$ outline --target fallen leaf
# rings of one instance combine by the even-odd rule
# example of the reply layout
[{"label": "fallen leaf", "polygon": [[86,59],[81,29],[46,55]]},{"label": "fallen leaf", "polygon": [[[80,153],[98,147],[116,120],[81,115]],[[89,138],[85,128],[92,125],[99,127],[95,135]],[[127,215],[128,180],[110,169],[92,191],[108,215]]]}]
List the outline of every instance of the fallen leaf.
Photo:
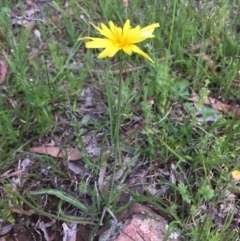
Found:
[{"label": "fallen leaf", "polygon": [[[206,105],[210,105],[213,108],[220,111],[224,111],[225,112],[234,114],[236,116],[240,116],[240,108],[238,107],[233,106],[229,105],[219,102],[213,102],[215,101],[211,98],[207,98],[204,100],[204,104]],[[195,96],[190,98],[187,100],[194,102],[198,102],[198,96]]]},{"label": "fallen leaf", "polygon": [[58,147],[44,146],[39,146],[41,147],[36,147],[30,148],[30,152],[35,153],[43,154],[47,154],[54,157],[61,157],[66,158],[70,161],[73,161],[81,159],[81,156],[79,150],[72,148],[68,148],[62,149]]},{"label": "fallen leaf", "polygon": [[21,209],[16,209],[14,208],[10,210],[14,213],[16,213],[22,215],[27,215],[28,216],[32,215],[35,211],[32,209],[28,210],[28,211]]},{"label": "fallen leaf", "polygon": [[[155,97],[151,97],[147,99],[145,103],[150,106],[152,106],[155,102]],[[137,111],[141,111],[142,109],[142,105],[138,105],[136,108]]]},{"label": "fallen leaf", "polygon": [[39,50],[38,52],[38,50],[34,50],[28,55],[28,59],[31,61],[34,61],[38,59]]},{"label": "fallen leaf", "polygon": [[77,228],[77,224],[76,223],[74,224],[69,224],[69,226],[65,223],[62,224],[64,236],[63,239],[63,241],[76,241]]},{"label": "fallen leaf", "polygon": [[1,236],[5,235],[10,232],[13,226],[14,225],[10,224],[5,226],[0,227],[0,234]]},{"label": "fallen leaf", "polygon": [[43,24],[45,25],[51,23],[56,23],[60,21],[61,17],[62,16],[53,16],[51,17],[44,20],[46,21],[40,22],[34,21],[30,21],[23,18],[21,19],[13,19],[12,22],[13,25],[20,25],[25,27],[25,34],[29,33],[33,28],[37,24]]},{"label": "fallen leaf", "polygon": [[3,84],[5,81],[8,71],[8,64],[6,60],[2,54],[0,54],[0,84]]},{"label": "fallen leaf", "polygon": [[69,161],[68,164],[68,169],[70,170],[75,174],[79,175],[83,174],[84,168],[81,164],[80,166],[80,163],[76,162],[73,162]]},{"label": "fallen leaf", "polygon": [[51,241],[50,240],[47,230],[45,223],[42,221],[38,223],[37,228],[38,229],[39,229],[43,232],[45,240],[47,241]]},{"label": "fallen leaf", "polygon": [[107,169],[107,164],[105,163],[103,163],[100,170],[99,174],[98,181],[99,190],[102,191],[104,190],[104,180]]}]

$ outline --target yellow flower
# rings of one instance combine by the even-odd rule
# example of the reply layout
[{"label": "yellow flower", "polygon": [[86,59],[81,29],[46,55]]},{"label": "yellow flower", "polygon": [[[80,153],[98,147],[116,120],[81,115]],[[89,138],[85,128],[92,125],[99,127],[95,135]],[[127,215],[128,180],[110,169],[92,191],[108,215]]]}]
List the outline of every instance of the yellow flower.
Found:
[{"label": "yellow flower", "polygon": [[98,27],[91,23],[96,30],[102,35],[107,38],[99,38],[87,37],[79,38],[78,40],[88,39],[92,41],[86,42],[86,48],[106,48],[99,54],[98,58],[113,57],[119,50],[123,50],[126,54],[130,55],[134,52],[139,54],[146,58],[152,62],[153,62],[149,55],[144,52],[137,46],[135,44],[143,41],[148,38],[156,37],[152,34],[156,28],[161,26],[157,22],[141,29],[139,25],[132,29],[130,25],[130,20],[127,20],[123,27],[124,28],[117,27],[111,20],[109,23],[110,29],[105,24],[101,23],[101,28]]},{"label": "yellow flower", "polygon": [[235,180],[239,181],[240,179],[240,171],[239,170],[235,170],[231,172],[231,174],[234,180]]}]

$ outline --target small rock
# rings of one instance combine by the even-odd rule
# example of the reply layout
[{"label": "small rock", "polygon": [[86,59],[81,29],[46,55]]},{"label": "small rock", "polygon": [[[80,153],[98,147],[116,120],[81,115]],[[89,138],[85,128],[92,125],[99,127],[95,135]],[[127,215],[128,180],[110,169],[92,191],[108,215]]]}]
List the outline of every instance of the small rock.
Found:
[{"label": "small rock", "polygon": [[[107,231],[100,235],[99,241],[129,241],[133,240],[138,241],[160,241],[164,240],[166,233],[168,225],[166,220],[162,217],[156,214],[154,218],[142,213],[138,214],[135,214],[131,217],[123,220],[114,225],[114,223]],[[181,239],[179,232],[174,232],[174,235],[171,234],[166,241],[180,241]]]}]

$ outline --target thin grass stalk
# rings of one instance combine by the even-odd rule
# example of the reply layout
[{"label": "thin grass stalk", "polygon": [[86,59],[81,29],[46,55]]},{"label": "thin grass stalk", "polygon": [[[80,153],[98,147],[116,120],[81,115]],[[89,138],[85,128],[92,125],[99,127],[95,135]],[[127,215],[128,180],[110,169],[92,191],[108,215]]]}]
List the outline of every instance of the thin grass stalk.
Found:
[{"label": "thin grass stalk", "polygon": [[176,9],[177,0],[174,1],[173,14],[171,24],[170,36],[169,40],[168,51],[170,51],[171,43],[172,41],[173,31],[175,19]]},{"label": "thin grass stalk", "polygon": [[113,97],[112,99],[113,94],[111,90],[111,88],[109,84],[108,75],[109,77],[109,70],[108,72],[109,67],[109,63],[108,61],[108,65],[105,72],[104,77],[104,81],[106,89],[107,94],[108,108],[109,115],[110,119],[110,132],[111,138],[110,136],[111,142],[112,145],[114,142],[114,117],[113,112],[114,114],[113,103]]}]

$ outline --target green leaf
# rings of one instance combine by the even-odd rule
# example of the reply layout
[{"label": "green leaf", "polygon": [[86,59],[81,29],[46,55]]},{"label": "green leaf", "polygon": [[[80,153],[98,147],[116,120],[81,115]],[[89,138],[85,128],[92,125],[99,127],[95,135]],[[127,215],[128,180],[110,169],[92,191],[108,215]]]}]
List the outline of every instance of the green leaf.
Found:
[{"label": "green leaf", "polygon": [[205,201],[211,200],[214,196],[214,190],[208,185],[204,186],[202,186],[199,190],[199,191],[203,196]]}]

